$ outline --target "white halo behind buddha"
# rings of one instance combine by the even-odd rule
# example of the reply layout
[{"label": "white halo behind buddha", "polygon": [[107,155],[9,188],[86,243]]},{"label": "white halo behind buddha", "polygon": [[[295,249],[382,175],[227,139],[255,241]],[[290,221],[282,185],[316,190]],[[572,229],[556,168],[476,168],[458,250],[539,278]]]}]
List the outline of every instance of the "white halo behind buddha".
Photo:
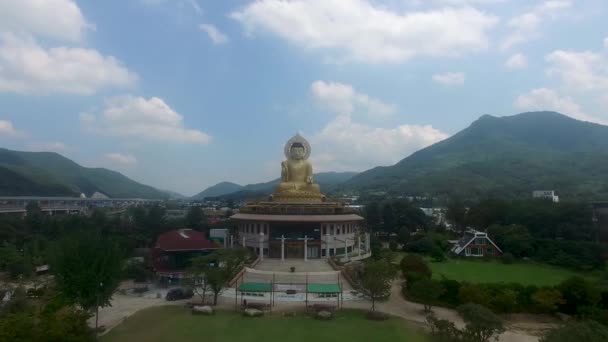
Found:
[{"label": "white halo behind buddha", "polygon": [[303,159],[306,160],[308,159],[311,153],[311,147],[309,143],[305,138],[298,134],[297,134],[288,140],[284,147],[284,152],[285,156],[287,159],[291,159],[291,148],[294,143],[298,143],[302,145],[304,148],[304,155]]}]

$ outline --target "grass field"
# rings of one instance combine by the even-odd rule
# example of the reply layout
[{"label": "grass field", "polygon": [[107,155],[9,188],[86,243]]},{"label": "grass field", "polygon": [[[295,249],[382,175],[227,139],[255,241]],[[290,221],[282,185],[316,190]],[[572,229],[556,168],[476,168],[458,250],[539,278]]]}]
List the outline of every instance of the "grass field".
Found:
[{"label": "grass field", "polygon": [[429,262],[431,268],[433,273],[433,278],[440,279],[442,275],[450,279],[475,283],[514,282],[526,285],[532,285],[543,286],[555,285],[572,276],[582,274],[569,270],[540,264],[530,263],[522,263],[506,264],[496,261],[467,260],[457,259],[451,259],[441,263]]},{"label": "grass field", "polygon": [[307,316],[303,313],[295,317],[283,317],[277,314],[259,318],[245,318],[234,312],[219,312],[213,316],[192,315],[187,308],[175,306],[161,306],[140,311],[102,337],[101,342],[124,342],[143,341],[152,342],[156,341],[185,342],[194,341],[217,342],[221,341],[232,342],[286,341],[291,342],[329,341],[334,342],[346,341],[351,342],[393,342],[397,341],[418,342],[427,342],[428,339],[420,327],[397,318],[382,322],[370,321],[364,318],[365,313],[361,311],[338,311],[334,321],[319,321]]}]

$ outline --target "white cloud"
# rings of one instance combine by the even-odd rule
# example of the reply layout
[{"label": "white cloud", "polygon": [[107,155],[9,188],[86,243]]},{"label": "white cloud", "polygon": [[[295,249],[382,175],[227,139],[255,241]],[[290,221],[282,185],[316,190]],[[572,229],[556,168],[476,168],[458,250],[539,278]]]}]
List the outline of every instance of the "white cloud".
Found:
[{"label": "white cloud", "polygon": [[85,127],[101,134],[132,139],[143,139],[153,141],[187,143],[208,143],[211,137],[202,131],[184,128],[183,117],[166,104],[161,98],[153,97],[146,99],[142,97],[126,96],[107,99],[103,112],[97,115],[90,113],[84,113],[80,115],[81,122]]},{"label": "white cloud", "polygon": [[92,49],[80,48],[58,47],[47,49],[42,47],[30,36],[5,33],[0,35],[0,92],[7,92],[23,94],[30,94],[67,93],[88,95],[96,92],[100,89],[113,86],[126,87],[132,86],[137,81],[137,75],[127,69],[115,58],[111,56],[104,56]]},{"label": "white cloud", "polygon": [[608,37],[604,39],[603,43],[604,49],[607,49],[608,51]]},{"label": "white cloud", "polygon": [[127,166],[131,166],[137,164],[137,159],[131,155],[119,153],[108,153],[103,156],[110,161],[121,165]]},{"label": "white cloud", "polygon": [[69,149],[67,145],[66,144],[62,142],[55,141],[53,142],[33,142],[28,144],[27,146],[28,150],[39,151],[47,152],[48,151],[57,152],[59,153],[67,151]]},{"label": "white cloud", "polygon": [[381,128],[355,122],[352,114],[358,111],[363,111],[369,115],[387,115],[396,112],[396,107],[355,91],[351,85],[334,82],[315,81],[311,85],[310,90],[314,99],[326,107],[336,115],[333,119],[318,132],[311,137],[311,142],[315,149],[312,156],[317,171],[360,171],[375,166],[393,164],[407,155],[419,149],[446,138],[446,134],[428,125],[423,126],[415,125],[400,125],[394,128]]},{"label": "white cloud", "polygon": [[228,42],[229,38],[215,27],[214,25],[208,24],[202,24],[198,26],[202,30],[207,33],[207,34],[214,44],[223,44]]},{"label": "white cloud", "polygon": [[518,53],[513,55],[506,61],[505,66],[510,69],[520,69],[525,68],[528,64],[527,57],[520,53]]},{"label": "white cloud", "polygon": [[461,72],[446,72],[448,73],[440,74],[436,74],[432,76],[433,81],[446,86],[461,85],[463,85],[465,81],[465,74]]},{"label": "white cloud", "polygon": [[321,104],[337,114],[344,115],[350,115],[356,111],[361,111],[368,115],[382,117],[388,116],[394,113],[396,109],[394,105],[388,104],[382,101],[358,92],[350,85],[337,82],[327,82],[319,80],[311,83],[311,92],[314,98]]},{"label": "white cloud", "polygon": [[341,1],[337,0],[287,1],[268,0],[254,2],[229,16],[242,24],[247,34],[251,35],[259,31],[271,32],[296,45],[309,49],[321,49],[339,59],[369,63],[400,63],[418,56],[457,56],[484,49],[489,45],[487,33],[498,22],[498,18],[470,7],[456,8],[447,8],[425,11],[414,11],[401,14],[393,12],[364,0]]},{"label": "white cloud", "polygon": [[14,126],[11,121],[5,120],[0,120],[0,137],[23,137],[26,135],[24,132],[17,130]]},{"label": "white cloud", "polygon": [[314,171],[361,171],[379,165],[391,165],[418,150],[448,137],[448,135],[428,125],[421,126],[417,125],[400,125],[394,128],[380,128],[353,122],[350,116],[344,115],[339,115],[310,139],[314,150],[311,157],[317,169]]},{"label": "white cloud", "polygon": [[549,64],[547,74],[552,77],[557,77],[568,90],[575,92],[603,92],[604,94],[608,92],[608,57],[604,54],[587,51],[580,52],[557,50],[547,55],[545,59]]},{"label": "white cloud", "polygon": [[507,24],[511,31],[501,45],[501,49],[506,50],[516,45],[521,44],[536,39],[541,36],[540,28],[544,21],[557,18],[569,8],[573,5],[570,0],[545,0],[527,12],[512,18]]},{"label": "white cloud", "polygon": [[78,41],[82,39],[86,29],[93,26],[87,23],[76,3],[71,0],[0,0],[0,32],[9,32],[30,33],[62,40],[73,41]]},{"label": "white cloud", "polygon": [[585,113],[577,103],[571,98],[567,96],[560,96],[553,90],[545,88],[538,88],[530,91],[529,93],[518,96],[514,104],[515,107],[522,110],[537,111],[545,111],[547,110],[556,111],[574,118],[580,120],[599,123],[604,125],[608,124],[608,120],[596,117]]}]

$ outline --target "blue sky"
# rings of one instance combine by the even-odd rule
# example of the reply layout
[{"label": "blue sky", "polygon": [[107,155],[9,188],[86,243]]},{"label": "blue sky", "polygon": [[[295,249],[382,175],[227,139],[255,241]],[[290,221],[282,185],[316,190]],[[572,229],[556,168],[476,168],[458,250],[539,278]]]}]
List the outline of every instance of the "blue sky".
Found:
[{"label": "blue sky", "polygon": [[83,165],[115,169],[136,180],[158,187],[191,195],[219,181],[228,180],[243,184],[268,180],[278,176],[283,144],[298,131],[311,141],[314,171],[360,171],[379,165],[391,165],[415,151],[454,134],[485,113],[500,116],[531,110],[555,110],[582,120],[608,124],[608,3],[603,0],[389,0],[231,1],[175,0],[120,0],[97,1],[69,0],[0,0],[0,146],[22,150],[59,152]]}]

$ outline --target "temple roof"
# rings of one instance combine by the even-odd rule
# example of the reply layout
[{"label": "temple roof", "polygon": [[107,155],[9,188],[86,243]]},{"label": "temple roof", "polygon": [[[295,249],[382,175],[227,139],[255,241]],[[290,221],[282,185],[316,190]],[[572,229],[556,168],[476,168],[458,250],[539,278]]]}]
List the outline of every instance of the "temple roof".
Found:
[{"label": "temple roof", "polygon": [[355,214],[331,215],[280,215],[260,214],[238,213],[230,217],[231,219],[238,220],[260,221],[277,222],[333,222],[356,221],[363,220],[363,217]]},{"label": "temple roof", "polygon": [[212,242],[206,239],[205,234],[191,229],[178,229],[162,233],[157,239],[155,246],[155,248],[165,251],[177,251],[200,250],[218,249],[218,247]]}]

